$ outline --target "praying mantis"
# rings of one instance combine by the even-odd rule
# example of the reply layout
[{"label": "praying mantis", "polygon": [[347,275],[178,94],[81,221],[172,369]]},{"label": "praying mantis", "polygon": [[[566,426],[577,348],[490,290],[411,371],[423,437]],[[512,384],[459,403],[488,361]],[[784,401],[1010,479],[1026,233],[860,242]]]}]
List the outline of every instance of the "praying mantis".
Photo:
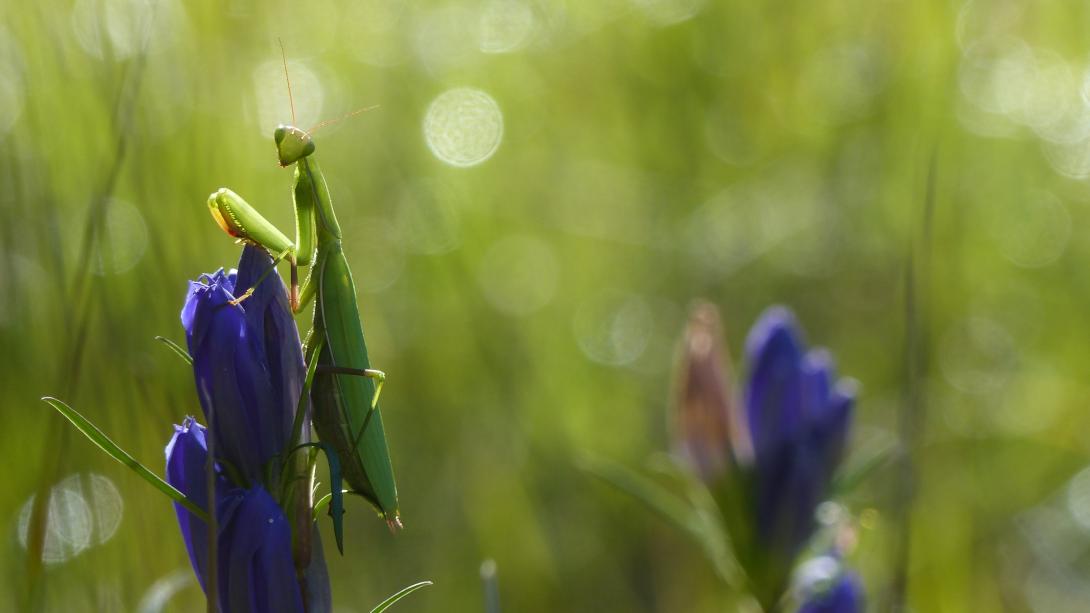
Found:
[{"label": "praying mantis", "polygon": [[[314,302],[312,325],[303,347],[308,370],[292,439],[299,447],[315,444],[299,442],[308,392],[313,406],[312,421],[332,468],[335,462],[353,492],[369,500],[393,531],[401,527],[394,476],[377,398],[386,376],[380,371],[371,369],[359,315],[354,281],[342,248],[342,235],[325,179],[314,156],[315,145],[310,133],[292,125],[281,125],[273,132],[280,167],[295,166],[293,192],[296,238],[292,241],[236,193],[224,187],[212,193],[207,202],[211,213],[222,229],[234,238],[260,246],[274,256],[273,265],[286,258],[291,268],[290,306],[294,314]],[[334,475],[331,510],[339,549],[341,545],[341,490]],[[309,267],[308,274],[300,289],[298,267]],[[244,302],[253,289],[236,298],[235,303]],[[306,472],[312,480],[314,453]]]}]

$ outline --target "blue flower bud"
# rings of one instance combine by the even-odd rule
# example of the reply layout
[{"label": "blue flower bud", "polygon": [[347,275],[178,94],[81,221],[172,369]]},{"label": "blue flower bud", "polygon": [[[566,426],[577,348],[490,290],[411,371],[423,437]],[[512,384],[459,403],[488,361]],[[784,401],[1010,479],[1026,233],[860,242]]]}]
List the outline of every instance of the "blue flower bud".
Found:
[{"label": "blue flower bud", "polygon": [[792,313],[784,307],[772,307],[765,312],[747,338],[747,352],[751,371],[746,385],[744,402],[754,456],[754,508],[759,543],[781,564],[789,565],[812,533],[815,525],[814,514],[817,505],[824,500],[845,444],[855,396],[853,385],[846,381],[837,381],[831,356],[824,350],[807,350],[802,339],[802,333]]},{"label": "blue flower bud", "polygon": [[275,270],[266,277],[245,302],[235,305],[229,303],[254,284],[272,265],[271,259],[261,248],[245,247],[237,273],[220,270],[191,283],[181,316],[193,365],[198,396],[214,437],[217,460],[226,462],[232,475],[237,474],[244,482],[235,484],[242,486],[263,482],[265,475],[278,475],[278,470],[264,471],[266,464],[285,450],[305,373],[298,333],[290,312],[283,284]]},{"label": "blue flower bud", "polygon": [[[307,612],[318,613],[330,610],[329,581],[317,534],[314,534],[315,550],[304,581],[300,583],[292,556],[292,530],[283,511],[271,495],[260,485],[247,489],[232,487],[226,478],[217,472],[214,477],[216,484],[215,514],[218,528],[217,546],[219,606],[222,612],[260,613],[269,611],[302,612],[304,597],[308,602]],[[181,426],[175,426],[175,434],[166,448],[168,482],[204,509],[209,509],[206,463],[208,459],[206,429],[188,417]],[[202,589],[207,589],[209,558],[208,525],[176,502],[175,507],[184,542]]]}]

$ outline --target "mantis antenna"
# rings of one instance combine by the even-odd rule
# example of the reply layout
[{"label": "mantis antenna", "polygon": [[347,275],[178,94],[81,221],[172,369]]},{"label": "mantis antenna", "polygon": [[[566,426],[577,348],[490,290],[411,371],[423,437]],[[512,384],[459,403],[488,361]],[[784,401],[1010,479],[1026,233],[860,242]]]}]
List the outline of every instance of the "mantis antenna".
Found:
[{"label": "mantis antenna", "polygon": [[312,134],[319,129],[328,125],[334,124],[349,118],[365,112],[379,108],[381,105],[376,104],[352,111],[339,118],[322,121],[308,130],[308,134]]},{"label": "mantis antenna", "polygon": [[278,38],[278,42],[282,53],[282,60],[287,88],[292,119],[292,124],[296,124],[296,118],[294,104],[290,79],[286,57],[286,52],[283,44],[282,39]]},{"label": "mantis antenna", "polygon": [[[284,72],[287,87],[293,127],[297,123],[292,90],[286,56],[285,48],[283,44],[282,39],[278,38],[278,42],[281,49]],[[339,118],[322,121],[305,132],[308,134],[312,134],[322,127],[340,122],[356,115],[379,108],[377,104],[357,109],[346,114]]]}]

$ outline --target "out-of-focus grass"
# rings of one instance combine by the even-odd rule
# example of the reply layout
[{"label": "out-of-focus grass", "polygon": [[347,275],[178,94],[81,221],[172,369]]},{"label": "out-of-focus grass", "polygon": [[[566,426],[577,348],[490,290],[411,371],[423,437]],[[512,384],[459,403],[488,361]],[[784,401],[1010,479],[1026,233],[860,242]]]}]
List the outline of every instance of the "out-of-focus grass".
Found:
[{"label": "out-of-focus grass", "polygon": [[[842,372],[863,382],[856,438],[895,429],[904,385],[902,279],[910,243],[919,231],[928,163],[936,151],[936,203],[927,290],[930,352],[908,574],[910,601],[917,611],[1084,608],[1090,595],[1080,564],[1090,541],[1090,478],[1070,480],[1088,461],[1086,272],[1090,115],[1083,80],[1087,67],[1086,8],[1046,2],[706,2],[701,0],[402,2],[178,2],[174,0],[50,0],[0,6],[0,460],[6,468],[0,508],[6,550],[0,561],[0,609],[13,608],[27,581],[17,519],[41,480],[94,471],[113,481],[125,506],[114,537],[44,571],[47,610],[133,610],[154,583],[188,564],[168,502],[65,428],[39,396],[58,393],[149,465],[158,465],[172,423],[198,410],[187,368],[152,337],[182,338],[178,315],[187,279],[236,261],[238,251],[210,220],[203,202],[212,189],[228,185],[290,229],[290,175],[276,167],[270,130],[290,118],[276,40],[281,37],[290,59],[299,122],[305,126],[377,103],[380,108],[320,130],[316,144],[346,235],[374,362],[391,376],[383,400],[407,530],[393,538],[361,503],[349,507],[346,557],[329,556],[340,610],[361,611],[402,586],[426,577],[437,582],[401,606],[421,610],[481,611],[480,562],[495,559],[503,604],[511,610],[719,610],[723,592],[696,549],[634,503],[576,470],[572,459],[584,450],[631,462],[669,445],[664,423],[674,346],[690,300],[701,295],[719,303],[736,357],[749,324],[770,301],[792,305],[817,343],[834,349]],[[484,90],[503,112],[503,140],[493,157],[470,169],[446,166],[428,149],[422,125],[430,101],[455,86]],[[893,576],[895,472],[866,481],[846,502],[865,516],[855,559],[877,604]],[[85,288],[77,284],[81,238],[91,213],[104,202],[105,215]],[[170,605],[179,612],[199,606],[199,590],[191,584]],[[110,176],[122,136],[125,157]]]}]

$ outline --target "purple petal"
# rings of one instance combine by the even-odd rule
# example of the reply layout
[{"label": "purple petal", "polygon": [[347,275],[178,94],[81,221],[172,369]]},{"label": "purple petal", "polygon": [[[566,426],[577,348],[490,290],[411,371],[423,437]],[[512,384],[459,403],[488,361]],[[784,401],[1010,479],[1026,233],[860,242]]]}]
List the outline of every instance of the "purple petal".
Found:
[{"label": "purple petal", "polygon": [[291,554],[291,530],[287,518],[268,492],[259,486],[245,491],[236,491],[232,498],[222,501],[218,515],[221,522],[220,545],[220,571],[221,607],[226,611],[245,613],[285,612],[292,613],[303,611],[303,603]]},{"label": "purple petal", "polygon": [[[206,429],[191,418],[186,418],[181,426],[175,426],[175,433],[165,449],[166,461],[166,480],[201,508],[209,510],[207,480],[207,452]],[[176,502],[175,509],[183,539],[192,564],[202,588],[205,584],[208,556],[207,524]],[[217,497],[226,495],[228,484],[222,477],[217,477]]]},{"label": "purple petal", "polygon": [[216,458],[223,458],[249,482],[260,479],[263,465],[280,449],[275,443],[283,443],[283,435],[269,427],[262,409],[271,405],[268,377],[260,358],[248,340],[244,317],[240,307],[216,304],[210,300],[205,308],[214,309],[203,342],[190,345],[198,396],[216,442]]},{"label": "purple petal", "polygon": [[854,411],[855,394],[855,383],[848,380],[841,380],[827,398],[824,413],[820,421],[813,423],[811,437],[817,449],[821,463],[825,468],[825,480],[830,481],[843,456]]},{"label": "purple petal", "polygon": [[842,381],[837,383],[832,356],[824,348],[806,352],[799,326],[789,310],[774,306],[764,313],[749,335],[747,349],[751,362],[751,372],[745,392],[747,416],[755,453],[754,507],[759,539],[772,555],[789,565],[813,532],[815,507],[828,496],[829,485],[843,451],[852,414],[854,388]]},{"label": "purple petal", "polygon": [[240,271],[219,271],[192,283],[182,313],[200,401],[216,443],[217,460],[225,462],[242,481],[235,485],[244,486],[260,482],[266,474],[279,475],[277,470],[266,471],[265,466],[283,451],[288,442],[295,409],[305,374],[298,333],[287,304],[287,296],[279,276],[272,270],[247,301],[237,305],[229,304],[271,266],[271,258],[260,248],[246,247],[240,261]]},{"label": "purple petal", "polygon": [[770,307],[761,317],[748,336],[746,345],[751,369],[745,392],[746,415],[755,455],[760,456],[779,446],[783,440],[791,438],[803,428],[802,371],[803,342],[794,316],[785,307]]},{"label": "purple petal", "polygon": [[240,260],[236,287],[239,295],[253,285],[267,271],[271,271],[255,288],[254,294],[243,304],[249,338],[257,347],[257,352],[263,355],[271,385],[272,403],[268,409],[274,421],[278,420],[285,440],[289,436],[293,419],[305,376],[305,367],[298,330],[291,312],[285,287],[273,264],[272,258],[263,249],[247,246]]}]

